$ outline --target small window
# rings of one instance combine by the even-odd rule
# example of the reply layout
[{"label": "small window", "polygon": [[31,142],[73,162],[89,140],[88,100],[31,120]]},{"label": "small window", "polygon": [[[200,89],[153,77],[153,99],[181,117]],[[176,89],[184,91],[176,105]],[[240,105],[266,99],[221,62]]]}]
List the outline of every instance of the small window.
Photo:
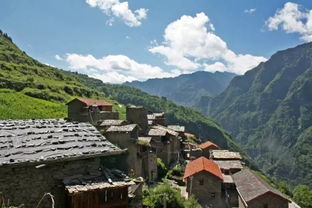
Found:
[{"label": "small window", "polygon": [[210,193],[210,197],[213,198],[217,197],[216,196],[216,193]]},{"label": "small window", "polygon": [[200,179],[199,181],[199,185],[204,185],[204,179]]},{"label": "small window", "polygon": [[263,207],[264,208],[268,208],[269,207],[268,204],[264,204]]}]

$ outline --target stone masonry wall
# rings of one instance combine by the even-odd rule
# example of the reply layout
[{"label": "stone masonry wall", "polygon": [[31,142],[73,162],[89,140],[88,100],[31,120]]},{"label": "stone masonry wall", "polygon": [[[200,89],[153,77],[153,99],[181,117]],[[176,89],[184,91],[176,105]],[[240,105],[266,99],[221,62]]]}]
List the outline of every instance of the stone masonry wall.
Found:
[{"label": "stone masonry wall", "polygon": [[[6,199],[10,201],[10,205],[18,205],[25,204],[24,208],[35,207],[43,195],[48,192],[54,196],[55,204],[55,208],[64,208],[66,204],[66,195],[64,187],[62,183],[63,178],[79,174],[88,174],[88,173],[99,169],[100,165],[100,161],[98,157],[95,159],[90,159],[75,161],[52,163],[46,164],[46,166],[39,168],[32,166],[17,167],[13,168],[7,167],[0,167],[0,192],[2,192]],[[40,207],[47,208],[51,207],[51,200],[44,199]]]},{"label": "stone masonry wall", "polygon": [[253,200],[249,203],[248,204],[248,208],[263,208],[266,204],[268,208],[288,208],[288,201],[277,196],[273,194],[268,193],[264,195]]}]

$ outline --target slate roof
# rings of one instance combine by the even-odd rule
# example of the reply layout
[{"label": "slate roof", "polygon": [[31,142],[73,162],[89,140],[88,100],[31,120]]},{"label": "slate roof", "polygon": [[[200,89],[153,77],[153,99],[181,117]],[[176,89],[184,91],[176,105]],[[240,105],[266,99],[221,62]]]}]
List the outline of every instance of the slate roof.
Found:
[{"label": "slate roof", "polygon": [[223,180],[223,177],[220,169],[218,165],[214,162],[204,157],[200,157],[192,161],[187,164],[185,169],[184,178],[187,178],[202,171],[205,171],[210,173],[220,179]]},{"label": "slate roof", "polygon": [[100,171],[95,171],[91,173],[89,173],[85,175],[78,175],[70,176],[64,179],[63,178],[63,183],[65,186],[66,191],[67,190],[69,194],[73,194],[81,192],[111,188],[125,187],[136,184],[130,180],[124,173],[117,169],[107,170],[109,169],[101,168],[104,170]]},{"label": "slate roof", "polygon": [[148,120],[155,120],[153,119],[164,117],[164,112],[160,113],[156,113],[148,114],[147,116]]},{"label": "slate roof", "polygon": [[218,164],[220,168],[221,169],[225,170],[238,169],[243,169],[243,166],[240,160],[214,160],[214,162]]},{"label": "slate roof", "polygon": [[160,129],[150,129],[148,133],[148,136],[165,136],[167,133],[167,131]]},{"label": "slate roof", "polygon": [[153,129],[156,129],[166,131],[167,133],[177,137],[178,136],[180,136],[178,135],[180,134],[175,131],[171,129],[164,126],[158,125],[152,126]]},{"label": "slate roof", "polygon": [[233,179],[231,175],[226,175],[222,174],[223,178],[223,183],[231,184],[235,184],[234,183]]},{"label": "slate roof", "polygon": [[238,152],[233,152],[226,150],[211,150],[211,158],[214,159],[219,160],[217,159],[223,160],[227,160],[225,159],[232,160],[238,160],[242,159],[240,153]]},{"label": "slate roof", "polygon": [[121,153],[120,149],[112,144],[103,136],[89,123],[80,123],[68,122],[64,120],[52,119],[41,119],[37,120],[0,120],[0,166],[9,165],[20,165],[28,163],[34,163],[64,160],[71,160]]},{"label": "slate roof", "polygon": [[85,99],[87,98],[76,98],[72,100],[68,103],[67,104],[67,105],[71,103],[71,102],[78,101],[82,102],[83,103],[88,106],[112,106],[112,104],[103,100]]},{"label": "slate roof", "polygon": [[197,146],[201,149],[205,149],[211,147],[215,148],[220,149],[220,147],[212,142],[208,141],[207,141]]},{"label": "slate roof", "polygon": [[106,132],[132,132],[137,126],[137,124],[131,124],[127,125],[117,126],[112,126],[107,129]]},{"label": "slate roof", "polygon": [[138,139],[137,143],[140,145],[150,146],[151,144],[150,145],[152,138],[153,137],[138,137]]},{"label": "slate roof", "polygon": [[127,122],[124,120],[116,120],[110,119],[112,120],[104,120],[100,125],[101,127],[108,126],[119,126],[124,124]]},{"label": "slate roof", "polygon": [[170,130],[171,129],[177,132],[184,132],[185,131],[185,127],[184,126],[176,125],[169,125],[167,126]]},{"label": "slate roof", "polygon": [[246,168],[232,175],[232,177],[235,183],[237,189],[242,199],[248,204],[250,201],[255,199],[265,194],[272,194],[277,196],[288,201],[287,197],[282,194],[282,193],[268,185],[267,183],[263,181],[253,173],[250,169]]}]

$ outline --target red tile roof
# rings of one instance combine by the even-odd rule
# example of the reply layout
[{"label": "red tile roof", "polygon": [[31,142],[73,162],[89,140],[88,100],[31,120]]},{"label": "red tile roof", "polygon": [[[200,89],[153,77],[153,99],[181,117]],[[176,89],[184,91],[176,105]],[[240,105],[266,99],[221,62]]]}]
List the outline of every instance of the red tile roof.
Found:
[{"label": "red tile roof", "polygon": [[209,141],[208,141],[204,143],[203,143],[198,146],[200,149],[205,149],[210,147],[214,147],[215,148],[220,149],[219,146]]},{"label": "red tile roof", "polygon": [[185,178],[187,178],[202,171],[204,171],[208,172],[222,180],[223,180],[223,177],[220,169],[218,165],[214,162],[204,157],[201,157],[188,163],[185,170],[184,177]]},{"label": "red tile roof", "polygon": [[77,100],[87,105],[88,106],[112,106],[112,104],[103,100],[85,99],[87,98],[76,98],[74,99],[68,103],[68,104],[76,100]]}]

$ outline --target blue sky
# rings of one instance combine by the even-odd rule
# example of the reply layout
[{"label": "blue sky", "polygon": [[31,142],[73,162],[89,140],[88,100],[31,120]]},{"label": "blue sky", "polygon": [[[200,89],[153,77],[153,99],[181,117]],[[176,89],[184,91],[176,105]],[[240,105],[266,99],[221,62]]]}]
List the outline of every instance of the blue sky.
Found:
[{"label": "blue sky", "polygon": [[312,41],[312,1],[308,0],[295,1],[269,0],[173,0],[167,1],[159,0],[155,1],[145,0],[0,0],[0,29],[9,34],[17,45],[29,55],[42,62],[62,69],[81,72],[100,79],[106,82],[118,83],[135,80],[144,80],[149,78],[177,76],[182,73],[189,73],[200,70],[213,71],[229,71],[241,74],[267,59],[278,50],[289,48],[305,42]]}]

